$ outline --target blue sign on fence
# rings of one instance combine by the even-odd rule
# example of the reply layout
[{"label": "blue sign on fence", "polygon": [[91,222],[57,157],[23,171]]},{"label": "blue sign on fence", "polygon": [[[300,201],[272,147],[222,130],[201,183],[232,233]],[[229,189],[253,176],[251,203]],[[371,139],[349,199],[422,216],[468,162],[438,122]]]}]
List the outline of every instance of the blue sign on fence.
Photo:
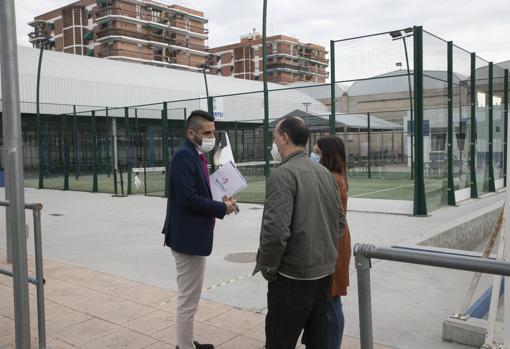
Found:
[{"label": "blue sign on fence", "polygon": [[[429,136],[430,134],[430,121],[428,120],[424,120],[423,123],[423,130],[424,136]],[[413,135],[414,133],[414,120],[412,121],[407,121],[407,131],[409,135]]]}]

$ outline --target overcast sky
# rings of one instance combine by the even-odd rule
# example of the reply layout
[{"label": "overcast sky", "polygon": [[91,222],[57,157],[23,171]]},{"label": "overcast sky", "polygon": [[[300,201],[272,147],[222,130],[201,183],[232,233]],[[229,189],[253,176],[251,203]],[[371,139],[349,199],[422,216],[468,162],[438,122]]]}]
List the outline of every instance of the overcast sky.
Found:
[{"label": "overcast sky", "polygon": [[[268,0],[268,34],[284,34],[297,37],[306,42],[317,42],[329,48],[329,39],[338,39],[397,29],[415,25],[422,25],[425,29],[470,51],[476,51],[478,55],[490,61],[499,62],[510,59],[510,0],[492,0],[488,1],[472,0],[350,0]],[[184,2],[174,2],[203,11],[209,20],[209,46],[213,47],[232,43],[239,40],[239,35],[251,32],[254,28],[261,32],[262,20],[262,0],[188,0]],[[27,35],[31,28],[26,24],[36,15],[73,2],[69,0],[16,0],[18,41],[20,45],[29,46]]]}]

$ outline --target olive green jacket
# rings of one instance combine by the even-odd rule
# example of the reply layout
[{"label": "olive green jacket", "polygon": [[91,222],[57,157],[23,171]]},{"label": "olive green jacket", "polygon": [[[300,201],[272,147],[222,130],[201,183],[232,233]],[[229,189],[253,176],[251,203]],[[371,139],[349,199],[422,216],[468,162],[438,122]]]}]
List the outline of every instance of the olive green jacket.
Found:
[{"label": "olive green jacket", "polygon": [[289,155],[269,177],[266,184],[266,195],[260,235],[260,245],[257,255],[257,261],[254,273],[261,271],[265,278],[269,280],[275,277],[277,273],[299,279],[314,279],[334,273],[338,253],[337,249],[339,239],[345,223],[345,215],[340,201],[338,184],[333,175],[323,166],[309,159],[302,150]]}]

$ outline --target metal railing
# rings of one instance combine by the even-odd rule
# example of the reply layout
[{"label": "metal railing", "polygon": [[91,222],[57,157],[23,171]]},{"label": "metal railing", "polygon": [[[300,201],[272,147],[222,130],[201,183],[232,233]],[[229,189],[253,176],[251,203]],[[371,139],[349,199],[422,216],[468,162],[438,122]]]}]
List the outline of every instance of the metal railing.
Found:
[{"label": "metal railing", "polygon": [[[141,12],[132,11],[119,7],[110,7],[96,10],[95,14],[97,19],[109,16],[123,16],[138,20],[155,23],[158,24],[168,26],[169,30],[173,28],[188,31],[193,34],[199,34],[204,35],[208,34],[208,29],[203,26],[205,25],[187,23],[184,19],[175,17],[167,12],[139,11]],[[156,15],[153,13],[160,13],[160,15]]]},{"label": "metal railing", "polygon": [[148,41],[152,41],[162,43],[166,45],[170,45],[193,49],[195,50],[204,51],[208,49],[208,46],[202,45],[192,44],[188,42],[176,39],[166,35],[162,35],[148,32],[139,32],[116,28],[105,28],[97,31],[96,36],[98,39],[105,38],[111,36],[122,36]]},{"label": "metal railing", "polygon": [[449,255],[441,253],[378,247],[366,244],[356,244],[354,248],[355,264],[357,271],[360,332],[360,349],[373,349],[373,336],[371,298],[371,287],[370,278],[371,258],[392,261],[460,270],[505,276],[510,276],[510,263],[473,257],[454,255]]},{"label": "metal railing", "polygon": [[[28,281],[36,286],[37,295],[38,335],[39,349],[46,349],[46,343],[45,313],[44,292],[44,288],[45,280],[43,276],[42,238],[41,231],[41,211],[43,207],[41,203],[36,203],[32,204],[25,204],[25,209],[32,210],[33,214],[34,232],[35,258],[35,262],[36,274],[35,278],[29,276]],[[1,268],[0,269],[0,274],[1,274],[13,277],[13,271]],[[9,207],[10,203],[8,201],[0,201],[0,207]],[[30,318],[26,320],[30,323]]]},{"label": "metal railing", "polygon": [[159,54],[152,52],[143,52],[133,50],[129,50],[124,48],[120,49],[112,48],[102,48],[97,54],[98,57],[105,58],[103,57],[119,56],[127,58],[141,59],[159,62],[171,64],[177,64],[177,58],[173,57],[167,55]]}]

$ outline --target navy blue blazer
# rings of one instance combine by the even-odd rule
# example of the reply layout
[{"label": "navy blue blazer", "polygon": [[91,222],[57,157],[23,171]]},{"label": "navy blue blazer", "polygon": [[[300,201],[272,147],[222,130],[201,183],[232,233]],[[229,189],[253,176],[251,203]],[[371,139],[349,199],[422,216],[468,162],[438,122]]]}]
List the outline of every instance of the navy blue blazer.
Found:
[{"label": "navy blue blazer", "polygon": [[162,233],[165,234],[165,245],[178,252],[193,255],[207,256],[211,254],[213,242],[214,218],[223,218],[226,213],[226,206],[223,202],[213,201],[209,185],[209,180],[204,169],[195,145],[188,140],[186,140],[173,156],[168,174],[168,198],[165,222]]}]

